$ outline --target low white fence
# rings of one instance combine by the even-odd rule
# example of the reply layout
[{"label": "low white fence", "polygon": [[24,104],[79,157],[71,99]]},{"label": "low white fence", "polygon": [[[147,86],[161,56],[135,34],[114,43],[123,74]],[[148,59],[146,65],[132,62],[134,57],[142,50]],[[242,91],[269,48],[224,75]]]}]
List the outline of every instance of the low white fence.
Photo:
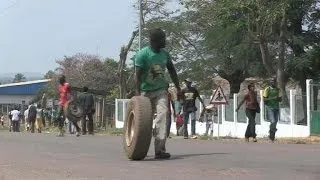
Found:
[{"label": "low white fence", "polygon": [[[213,136],[219,136],[244,137],[245,132],[247,127],[248,120],[245,116],[244,107],[242,107],[237,113],[235,110],[237,107],[238,102],[241,98],[237,94],[233,94],[233,100],[227,105],[222,105],[218,107],[218,117],[214,119],[213,128]],[[309,119],[306,125],[298,125],[297,122],[300,121],[300,117],[304,116],[302,109],[301,111],[302,104],[302,100],[301,95],[296,95],[294,90],[290,90],[289,101],[290,99],[290,107],[286,108],[280,108],[280,114],[279,121],[277,127],[278,131],[276,133],[276,137],[306,137],[310,136],[310,122]],[[262,91],[260,91],[259,96],[260,105],[261,109],[261,113],[257,114],[256,121],[256,132],[258,137],[267,137],[268,135],[270,122],[268,122],[265,113],[265,108],[262,96]],[[129,99],[116,99],[115,116],[116,128],[122,128],[124,123],[126,110]],[[196,124],[196,133],[201,135],[205,133],[206,129],[206,122],[202,123],[197,121]],[[172,122],[171,128],[171,132],[176,135],[176,124]],[[199,102],[197,102],[198,109],[197,114],[197,118],[203,108]],[[188,127],[190,133],[190,119]]]}]

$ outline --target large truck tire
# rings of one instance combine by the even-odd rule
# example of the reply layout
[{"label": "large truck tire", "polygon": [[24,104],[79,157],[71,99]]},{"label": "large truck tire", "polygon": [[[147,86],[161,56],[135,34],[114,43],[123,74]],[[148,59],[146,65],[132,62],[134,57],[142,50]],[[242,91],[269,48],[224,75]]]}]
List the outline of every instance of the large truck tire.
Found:
[{"label": "large truck tire", "polygon": [[78,102],[77,100],[72,100],[70,101],[69,101],[65,104],[64,109],[64,113],[65,115],[68,119],[73,120],[79,121],[83,115],[83,113],[84,113],[82,108]]},{"label": "large truck tire", "polygon": [[124,132],[123,141],[124,149],[128,159],[133,160],[143,160],[146,156],[148,152],[151,141],[152,135],[152,127],[153,123],[152,110],[150,99],[146,97],[140,96],[135,96],[131,98],[128,104],[126,113],[125,117],[126,117],[124,124]]}]

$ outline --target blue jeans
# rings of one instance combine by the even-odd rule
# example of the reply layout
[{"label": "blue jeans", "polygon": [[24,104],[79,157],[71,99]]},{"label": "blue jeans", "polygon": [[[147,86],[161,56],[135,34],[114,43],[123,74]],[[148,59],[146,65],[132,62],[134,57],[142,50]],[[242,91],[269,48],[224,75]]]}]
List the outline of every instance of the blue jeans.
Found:
[{"label": "blue jeans", "polygon": [[275,134],[277,130],[277,128],[276,127],[279,120],[279,116],[280,112],[279,109],[271,109],[268,107],[266,107],[267,113],[267,119],[270,120],[269,139],[270,138],[272,140],[276,139],[275,138]]},{"label": "blue jeans", "polygon": [[188,137],[188,130],[187,126],[188,128],[189,114],[191,117],[191,135],[196,135],[196,127],[195,112],[183,112],[183,115],[184,119],[183,117],[184,127],[184,137]]}]

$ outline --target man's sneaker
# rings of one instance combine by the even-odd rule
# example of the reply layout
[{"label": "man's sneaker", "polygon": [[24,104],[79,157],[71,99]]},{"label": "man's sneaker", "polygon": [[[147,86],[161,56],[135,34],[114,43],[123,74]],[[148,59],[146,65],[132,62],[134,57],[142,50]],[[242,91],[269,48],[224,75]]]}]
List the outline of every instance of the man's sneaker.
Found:
[{"label": "man's sneaker", "polygon": [[79,137],[80,136],[80,132],[76,132],[76,136]]},{"label": "man's sneaker", "polygon": [[159,153],[155,155],[155,159],[169,159],[171,157],[170,153],[168,153],[162,152],[164,153]]},{"label": "man's sneaker", "polygon": [[257,139],[255,138],[253,138],[253,142],[257,142]]},{"label": "man's sneaker", "polygon": [[64,134],[59,132],[57,136],[58,137],[64,137]]},{"label": "man's sneaker", "polygon": [[188,139],[188,136],[184,136],[184,139]]},{"label": "man's sneaker", "polygon": [[191,139],[192,138],[193,139],[197,139],[198,137],[196,135],[192,135]]},{"label": "man's sneaker", "polygon": [[59,130],[59,132],[57,136],[58,137],[63,137],[64,135],[64,130]]},{"label": "man's sneaker", "polygon": [[273,138],[269,135],[268,137],[271,142],[274,143],[275,139],[276,138]]}]

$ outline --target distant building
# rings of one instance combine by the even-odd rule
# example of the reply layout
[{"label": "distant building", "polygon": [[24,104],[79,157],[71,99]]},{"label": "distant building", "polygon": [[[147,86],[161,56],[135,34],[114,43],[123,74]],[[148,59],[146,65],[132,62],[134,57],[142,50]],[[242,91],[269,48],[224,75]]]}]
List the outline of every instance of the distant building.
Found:
[{"label": "distant building", "polygon": [[1,105],[8,104],[28,104],[34,97],[37,93],[39,89],[46,86],[51,80],[49,79],[45,79],[43,80],[39,80],[31,81],[16,83],[6,84],[0,85],[0,103]]}]

